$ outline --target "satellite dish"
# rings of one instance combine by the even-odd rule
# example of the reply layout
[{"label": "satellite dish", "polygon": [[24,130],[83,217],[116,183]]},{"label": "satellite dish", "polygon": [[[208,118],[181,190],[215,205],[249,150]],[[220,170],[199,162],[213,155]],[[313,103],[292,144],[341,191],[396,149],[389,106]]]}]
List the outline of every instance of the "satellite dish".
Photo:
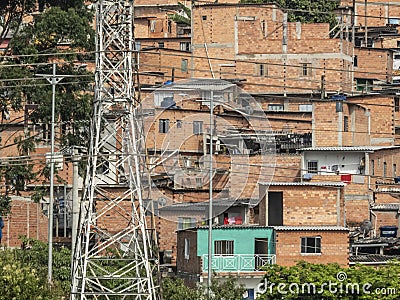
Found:
[{"label": "satellite dish", "polygon": [[251,106],[247,105],[249,106],[245,106],[245,110],[248,115],[252,115],[254,112],[254,110]]},{"label": "satellite dish", "polygon": [[166,205],[167,201],[165,198],[161,197],[159,198],[158,199],[158,204],[162,207]]},{"label": "satellite dish", "polygon": [[369,220],[365,220],[361,223],[360,228],[361,232],[365,238],[366,235],[368,235],[372,228],[372,224]]}]

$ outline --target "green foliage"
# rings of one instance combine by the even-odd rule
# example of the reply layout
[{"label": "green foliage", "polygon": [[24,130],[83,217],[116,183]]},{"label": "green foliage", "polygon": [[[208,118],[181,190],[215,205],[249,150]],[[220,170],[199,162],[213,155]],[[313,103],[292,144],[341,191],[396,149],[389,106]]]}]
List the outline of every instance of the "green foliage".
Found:
[{"label": "green foliage", "polygon": [[[388,291],[400,291],[400,262],[393,262],[376,268],[368,266],[358,265],[347,268],[343,268],[336,264],[313,264],[305,262],[299,262],[296,266],[287,267],[276,265],[271,265],[265,268],[266,274],[263,281],[265,292],[258,299],[279,299],[283,297],[286,299],[371,299],[397,299],[398,295],[394,293],[390,294]],[[388,293],[379,295],[374,291],[382,291],[384,290]],[[309,291],[308,283],[316,286],[314,293],[311,286]],[[352,287],[355,283],[358,286],[358,290]],[[288,290],[290,285],[292,285],[292,289]],[[285,295],[280,291],[287,292]],[[364,286],[366,292],[362,291]]]},{"label": "green foliage", "polygon": [[7,216],[11,211],[11,198],[7,195],[0,194],[0,216]]},{"label": "green foliage", "polygon": [[[14,249],[14,254],[18,261],[29,266],[37,271],[38,276],[42,278],[46,282],[48,268],[47,264],[48,256],[48,246],[46,243],[32,239],[28,239],[25,237],[20,237],[23,245],[22,249]],[[54,288],[52,288],[52,293],[66,295],[70,292],[71,252],[68,248],[62,247],[62,248],[53,248],[53,270]],[[50,298],[54,300],[59,298]]]},{"label": "green foliage", "polygon": [[258,3],[262,4],[275,3],[283,9],[286,9],[288,13],[288,21],[291,22],[314,23],[329,23],[332,29],[337,23],[335,13],[334,15],[333,10],[339,7],[340,1],[324,0],[315,1],[311,0],[241,0],[241,3]]},{"label": "green foliage", "polygon": [[[55,56],[60,62],[57,67],[57,75],[65,75],[61,83],[56,85],[55,105],[56,121],[56,130],[62,134],[56,136],[55,144],[61,147],[74,145],[86,147],[89,140],[89,122],[91,115],[91,97],[90,85],[93,81],[94,75],[83,68],[75,67],[93,55],[80,54],[92,51],[95,45],[94,40],[95,33],[92,27],[93,13],[87,9],[83,0],[18,0],[14,1],[1,1],[0,11],[10,19],[7,26],[15,31],[10,44],[10,51],[14,56],[3,60],[0,66],[0,112],[2,117],[0,130],[6,130],[8,126],[4,119],[5,115],[11,115],[10,110],[19,111],[23,109],[25,103],[30,103],[31,107],[27,116],[10,120],[13,124],[26,122],[39,128],[50,131],[52,100],[52,87],[46,79],[38,77],[37,74],[52,74],[52,67],[51,63]],[[35,150],[37,143],[42,143],[43,135],[30,135],[28,130],[24,135],[19,136],[14,139],[14,144],[18,147],[19,155],[26,157],[11,162],[0,169],[0,178],[6,182],[6,191],[4,197],[13,192],[18,194],[25,189],[28,183],[40,184],[39,179],[49,179],[49,167],[44,167],[38,172],[33,172],[33,165],[30,161],[30,156]],[[34,11],[36,3],[42,13],[34,17],[32,22],[19,28],[20,19]],[[36,202],[43,198],[45,189],[35,190],[33,198]],[[63,180],[56,174],[57,179],[60,184]],[[9,140],[0,142],[11,144]],[[0,18],[0,23],[6,21]]]},{"label": "green foliage", "polygon": [[181,11],[174,14],[168,14],[169,19],[177,23],[180,23],[185,24],[189,26],[191,26],[191,12],[190,8],[186,7],[185,5],[180,2],[178,2],[178,5],[180,10]]},{"label": "green foliage", "polygon": [[22,238],[24,249],[7,249],[3,251],[0,256],[0,300],[13,299],[17,300],[34,299],[60,299],[64,296],[68,296],[69,291],[71,254],[69,250],[64,248],[58,250],[54,248],[53,255],[53,270],[54,282],[52,286],[49,286],[47,280],[47,244],[30,239]]},{"label": "green foliage", "polygon": [[[203,285],[199,285],[195,287],[190,287],[184,284],[183,280],[179,278],[163,278],[162,282],[162,286],[163,298],[166,300],[180,300],[193,299],[204,300],[208,299],[208,291],[207,287]],[[243,293],[245,292],[245,288],[242,286],[237,284],[237,280],[234,278],[230,278],[223,280],[213,278],[212,283],[212,287],[211,291],[212,299],[217,300],[233,300],[242,299]]]}]

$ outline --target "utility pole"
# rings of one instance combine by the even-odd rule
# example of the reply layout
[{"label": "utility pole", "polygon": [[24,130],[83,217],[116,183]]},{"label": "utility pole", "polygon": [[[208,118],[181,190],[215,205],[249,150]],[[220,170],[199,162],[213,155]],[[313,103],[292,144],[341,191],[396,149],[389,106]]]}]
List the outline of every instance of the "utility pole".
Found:
[{"label": "utility pole", "polygon": [[79,209],[80,205],[78,197],[78,182],[79,176],[78,169],[80,158],[79,159],[78,149],[75,147],[73,147],[72,164],[73,162],[73,170],[72,193],[72,221],[71,236],[72,248],[71,246],[72,252],[72,263],[75,258],[76,244],[76,240],[79,221]]},{"label": "utility pole", "polygon": [[52,97],[51,112],[52,110],[51,119],[51,145],[50,168],[50,191],[49,202],[48,215],[49,219],[48,228],[48,279],[49,283],[52,283],[52,258],[53,236],[53,220],[54,192],[54,164],[55,132],[55,98],[56,92],[55,88],[58,83],[65,77],[63,76],[56,76],[56,64],[57,63],[53,62],[53,75],[43,74],[36,74],[36,76],[42,77],[46,79],[52,86]]},{"label": "utility pole", "polygon": [[209,169],[209,211],[208,210],[209,216],[208,215],[209,220],[208,243],[208,278],[207,276],[208,282],[208,299],[211,299],[212,279],[212,237],[213,215],[213,181],[212,183],[213,175],[213,121],[213,109],[214,105],[213,100],[214,95],[213,94],[213,90],[211,90],[210,107],[210,145],[209,150],[210,154]]}]

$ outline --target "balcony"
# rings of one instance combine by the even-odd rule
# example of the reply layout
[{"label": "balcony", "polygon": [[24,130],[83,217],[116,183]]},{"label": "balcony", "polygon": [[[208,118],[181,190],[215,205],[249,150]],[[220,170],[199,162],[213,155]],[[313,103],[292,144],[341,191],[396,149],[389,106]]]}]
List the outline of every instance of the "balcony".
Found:
[{"label": "balcony", "polygon": [[[218,272],[262,272],[262,268],[265,266],[276,263],[276,255],[258,254],[236,254],[232,255],[220,255],[212,257],[212,267],[213,271]],[[206,254],[202,256],[202,271],[207,273],[208,269],[208,255]]]}]

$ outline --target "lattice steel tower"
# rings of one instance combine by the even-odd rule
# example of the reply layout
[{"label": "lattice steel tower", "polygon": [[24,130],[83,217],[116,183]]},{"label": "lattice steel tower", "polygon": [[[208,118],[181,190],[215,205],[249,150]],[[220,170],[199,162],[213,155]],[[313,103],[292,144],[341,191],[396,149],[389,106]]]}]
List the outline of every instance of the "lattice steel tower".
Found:
[{"label": "lattice steel tower", "polygon": [[135,96],[134,80],[136,75],[133,26],[134,20],[134,1],[120,0],[107,1],[99,0],[96,4],[96,62],[94,107],[91,126],[91,138],[84,193],[83,193],[72,272],[72,299],[157,299],[158,293],[154,280],[157,272],[157,263],[150,231],[147,227],[143,209],[142,188],[145,169],[144,144],[140,106]]}]

